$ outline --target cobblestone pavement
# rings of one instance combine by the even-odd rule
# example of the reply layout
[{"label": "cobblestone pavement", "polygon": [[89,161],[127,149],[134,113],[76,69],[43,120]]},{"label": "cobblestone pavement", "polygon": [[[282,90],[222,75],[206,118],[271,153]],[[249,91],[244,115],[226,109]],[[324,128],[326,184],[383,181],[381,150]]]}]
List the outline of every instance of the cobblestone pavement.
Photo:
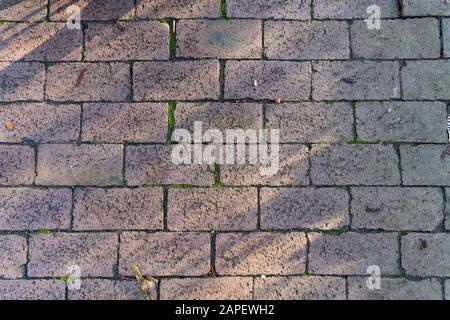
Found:
[{"label": "cobblestone pavement", "polygon": [[[148,292],[151,299],[450,299],[450,155],[446,122],[450,103],[450,2],[446,0],[76,0],[2,0],[0,10],[0,299],[141,299],[133,266],[137,266],[145,277],[158,279],[157,288]],[[175,165],[171,159],[171,134],[175,128],[193,129],[193,121],[202,121],[204,128],[280,129],[280,171],[271,177],[261,176],[255,165]],[[81,9],[81,30],[67,28],[69,4]],[[81,267],[81,289],[66,288],[74,280],[67,273],[71,265]],[[378,266],[381,273],[381,288],[373,288],[377,277],[369,267]],[[380,29],[375,28],[377,9],[381,12]]]}]

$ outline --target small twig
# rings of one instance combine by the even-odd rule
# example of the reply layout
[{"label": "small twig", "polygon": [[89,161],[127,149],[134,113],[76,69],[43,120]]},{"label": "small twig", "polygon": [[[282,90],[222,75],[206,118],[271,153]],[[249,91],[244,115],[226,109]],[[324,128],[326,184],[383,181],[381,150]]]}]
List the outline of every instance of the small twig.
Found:
[{"label": "small twig", "polygon": [[75,85],[76,87],[80,86],[87,71],[86,69],[82,69],[80,72]]}]

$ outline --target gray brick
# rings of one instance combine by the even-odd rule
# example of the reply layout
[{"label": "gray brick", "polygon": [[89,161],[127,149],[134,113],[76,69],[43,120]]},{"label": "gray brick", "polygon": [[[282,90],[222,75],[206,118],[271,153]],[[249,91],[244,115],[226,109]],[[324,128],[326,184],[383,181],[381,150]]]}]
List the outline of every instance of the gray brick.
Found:
[{"label": "gray brick", "polygon": [[447,108],[444,103],[436,102],[367,102],[367,103],[357,103],[356,116],[357,130],[358,136],[361,140],[371,142],[385,141],[398,142],[425,142],[444,143],[448,142],[447,123]]},{"label": "gray brick", "polygon": [[64,282],[59,280],[0,280],[0,299],[3,300],[65,300],[65,290],[66,286]]},{"label": "gray brick", "polygon": [[[21,236],[15,235],[2,235],[0,238],[0,278],[19,278],[23,277],[26,263],[27,263],[27,242],[26,238]],[[0,290],[0,298],[1,296],[1,288]]]},{"label": "gray brick", "polygon": [[450,300],[450,280],[446,280],[445,283],[445,300]]},{"label": "gray brick", "polygon": [[71,5],[77,5],[81,10],[81,16],[82,20],[108,20],[129,19],[134,16],[134,0],[109,0],[97,1],[75,0],[50,0],[50,19],[55,21],[67,21],[71,15],[71,14],[65,10]]},{"label": "gray brick", "polygon": [[344,189],[322,188],[317,189],[309,188],[262,188],[260,192],[261,202],[261,228],[270,230],[277,229],[305,228],[310,229],[338,229],[350,223],[348,206],[349,202],[349,195]]},{"label": "gray brick", "polygon": [[47,0],[24,0],[20,1],[14,0],[3,0],[0,9],[0,19],[3,20],[26,21],[41,21],[45,20],[47,13]]},{"label": "gray brick", "polygon": [[357,58],[382,59],[391,59],[436,58],[440,57],[440,45],[439,20],[430,18],[428,19],[386,20],[381,21],[381,29],[376,29],[370,30],[365,21],[354,21],[351,26],[352,50],[353,56]]},{"label": "gray brick", "polygon": [[379,266],[383,275],[394,275],[399,273],[399,262],[398,264],[399,252],[397,234],[393,233],[361,234],[350,232],[340,235],[328,235],[313,233],[308,235],[310,243],[309,264],[309,271],[313,274],[348,275],[365,275],[368,267],[372,265]]},{"label": "gray brick", "polygon": [[446,0],[429,0],[425,1],[421,0],[403,0],[403,15],[408,16],[427,16],[431,15],[442,16],[450,16],[450,3]]},{"label": "gray brick", "polygon": [[446,188],[445,190],[446,198],[446,202],[445,206],[446,210],[445,215],[445,221],[446,225],[445,226],[447,230],[450,230],[450,188]]},{"label": "gray brick", "polygon": [[374,2],[373,0],[360,0],[356,1],[352,0],[339,0],[335,1],[325,0],[314,0],[314,18],[319,19],[344,19],[363,18],[367,18],[371,15],[367,11],[368,7],[375,4],[379,6],[381,10],[381,14],[382,18],[387,18],[398,17],[398,4],[397,0],[379,0]]},{"label": "gray brick", "polygon": [[164,18],[168,17],[179,18],[217,18],[221,16],[220,7],[220,2],[213,0],[175,0],[171,1],[161,0],[140,0],[137,6],[137,16],[143,18]]},{"label": "gray brick", "polygon": [[96,279],[83,279],[82,282],[81,289],[77,290],[68,290],[68,299],[71,300],[142,300],[143,298],[140,292],[139,287],[136,281],[122,280]]},{"label": "gray brick", "polygon": [[265,21],[264,37],[265,53],[269,59],[346,59],[350,57],[350,50],[348,30],[348,25],[346,22],[328,21],[323,22],[319,21],[304,22],[294,21]]},{"label": "gray brick", "polygon": [[444,50],[444,57],[450,58],[450,19],[444,19],[442,23],[443,40]]},{"label": "gray brick", "polygon": [[33,148],[29,146],[0,145],[0,185],[30,185],[33,181],[35,174],[35,157]]},{"label": "gray brick", "polygon": [[403,175],[403,181],[405,185],[426,185],[445,186],[449,185],[450,177],[450,157],[444,155],[448,147],[444,145],[416,145],[418,146],[401,145],[400,148],[401,164]]},{"label": "gray brick", "polygon": [[352,188],[352,225],[354,228],[375,229],[402,230],[410,230],[433,231],[443,222],[444,200],[442,191],[438,188],[408,188],[404,187],[400,188],[379,187],[377,188]]},{"label": "gray brick", "polygon": [[400,97],[399,66],[398,62],[386,61],[336,61],[332,62],[323,61],[313,63],[313,100],[337,100],[341,99],[348,100],[380,100]]},{"label": "gray brick", "polygon": [[44,97],[45,68],[44,64],[35,62],[18,62],[16,63],[0,62],[0,82],[2,85],[0,88],[0,101],[34,100],[42,100]]},{"label": "gray brick", "polygon": [[243,99],[247,98],[254,99],[265,99],[274,100],[278,98],[285,100],[308,100],[310,93],[310,88],[311,66],[309,62],[277,61],[227,61],[225,68],[225,99]]},{"label": "gray brick", "polygon": [[288,0],[284,1],[270,0],[227,0],[227,15],[230,17],[244,18],[281,19],[310,20],[311,18],[311,0]]},{"label": "gray brick", "polygon": [[375,145],[324,145],[314,145],[311,152],[311,176],[313,184],[322,185],[395,185],[400,183],[400,174],[398,168],[398,160],[397,155],[393,146]]}]

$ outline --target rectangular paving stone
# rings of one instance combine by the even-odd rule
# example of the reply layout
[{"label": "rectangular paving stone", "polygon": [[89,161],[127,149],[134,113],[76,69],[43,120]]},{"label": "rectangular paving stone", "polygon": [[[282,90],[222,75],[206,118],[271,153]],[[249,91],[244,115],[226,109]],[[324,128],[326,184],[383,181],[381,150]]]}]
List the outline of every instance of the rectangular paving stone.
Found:
[{"label": "rectangular paving stone", "polygon": [[[25,237],[17,235],[0,235],[0,278],[19,278],[23,277],[26,263],[27,263],[27,241]],[[1,289],[0,290],[0,299],[1,297]]]},{"label": "rectangular paving stone", "polygon": [[424,277],[449,277],[450,273],[450,265],[448,262],[450,258],[450,234],[444,233],[437,233],[433,234],[425,233],[411,233],[401,238],[402,265],[408,275]]},{"label": "rectangular paving stone", "polygon": [[398,167],[398,158],[395,149],[389,145],[325,145],[322,144],[318,145],[314,145],[311,151],[311,176],[313,184],[322,185],[396,185],[400,183],[400,175]]},{"label": "rectangular paving stone", "polygon": [[450,61],[444,60],[434,60],[432,61],[408,61],[406,65],[402,70],[401,74],[403,93],[403,98],[409,100],[423,100],[450,99],[450,92],[448,89],[450,86]]},{"label": "rectangular paving stone", "polygon": [[350,50],[348,28],[347,22],[329,21],[312,21],[308,22],[292,21],[266,21],[264,24],[264,39],[265,55],[270,59],[282,59],[286,60],[295,59],[348,59],[350,56]]},{"label": "rectangular paving stone", "polygon": [[372,13],[368,13],[368,7],[372,5],[376,5],[380,7],[381,17],[384,18],[389,18],[398,17],[398,4],[397,0],[379,0],[374,2],[373,0],[361,0],[357,1],[349,0],[340,0],[336,1],[324,0],[314,0],[314,19],[343,19],[366,18],[370,17]]},{"label": "rectangular paving stone", "polygon": [[75,290],[68,290],[68,299],[71,300],[143,300],[143,297],[135,280],[130,281],[126,280],[93,279],[92,279],[83,279],[81,285],[81,289]]},{"label": "rectangular paving stone", "polygon": [[450,188],[446,188],[445,190],[446,198],[446,202],[445,206],[446,210],[445,215],[445,226],[446,230],[450,230]]},{"label": "rectangular paving stone", "polygon": [[262,25],[260,21],[256,20],[246,20],[241,19],[237,20],[180,20],[177,25],[177,56],[191,58],[211,58],[234,59],[243,59],[260,58],[262,53]]},{"label": "rectangular paving stone", "polygon": [[381,21],[381,29],[369,29],[366,21],[354,21],[351,25],[352,51],[353,57],[357,58],[378,59],[409,59],[440,58],[440,42],[439,21],[433,18],[425,19],[385,20]]},{"label": "rectangular paving stone", "polygon": [[130,60],[169,60],[169,29],[168,25],[155,21],[136,21],[134,22],[106,23],[89,23],[86,32],[85,57],[86,61]]},{"label": "rectangular paving stone", "polygon": [[352,215],[352,225],[354,228],[375,229],[400,230],[410,230],[433,231],[443,222],[444,202],[444,198],[442,190],[438,188],[377,187],[375,188],[352,188],[352,205],[351,209]]},{"label": "rectangular paving stone", "polygon": [[199,231],[222,230],[255,230],[257,226],[258,197],[256,188],[192,188],[188,189],[169,189],[168,204],[167,222],[169,230],[182,231]]},{"label": "rectangular paving stone", "polygon": [[311,66],[309,62],[279,61],[227,61],[225,68],[225,99],[243,99],[274,100],[278,99],[287,100],[308,100],[311,86],[310,82],[311,72]]},{"label": "rectangular paving stone", "polygon": [[450,280],[446,280],[445,283],[445,300],[450,300]]},{"label": "rectangular paving stone", "polygon": [[437,102],[365,102],[356,104],[356,121],[358,137],[363,141],[374,142],[382,141],[399,142],[423,142],[444,143],[448,143],[447,120],[447,108],[445,103]]},{"label": "rectangular paving stone", "polygon": [[219,95],[219,65],[218,61],[210,60],[200,60],[196,61],[156,62],[138,62],[133,65],[133,79],[134,99],[138,101],[153,100],[188,100],[211,99],[217,99]]},{"label": "rectangular paving stone", "polygon": [[77,230],[115,230],[138,229],[163,229],[163,192],[162,188],[144,188],[132,189],[114,188],[110,189],[94,188],[81,188],[75,190],[74,198],[73,221],[73,228]]},{"label": "rectangular paving stone", "polygon": [[405,185],[424,185],[445,186],[449,185],[450,177],[450,157],[445,155],[447,148],[445,145],[419,145],[415,146],[409,145],[401,145],[400,150],[401,164],[403,175],[403,181]]},{"label": "rectangular paving stone", "polygon": [[348,206],[349,202],[349,195],[344,189],[330,188],[321,188],[317,189],[309,188],[262,188],[260,191],[261,228],[266,230],[299,228],[304,229],[322,229],[327,230],[334,229],[338,229],[350,223]]},{"label": "rectangular paving stone", "polygon": [[291,103],[279,105],[273,104],[266,105],[265,117],[267,129],[280,129],[280,139],[282,143],[301,142],[344,142],[352,140],[353,136],[352,127],[353,129],[353,114],[351,105],[347,103],[335,103],[331,104],[317,103],[300,103],[298,104]]},{"label": "rectangular paving stone", "polygon": [[171,154],[175,145],[147,145],[145,146],[130,146],[126,148],[126,157],[125,168],[127,184],[131,186],[159,184],[182,184],[208,186],[212,185],[214,181],[213,173],[209,171],[206,164],[177,164],[173,162]]},{"label": "rectangular paving stone", "polygon": [[24,0],[20,1],[14,0],[3,0],[0,6],[0,19],[8,21],[41,21],[45,20],[47,13],[47,0]]},{"label": "rectangular paving stone", "polygon": [[56,63],[58,64],[48,66],[47,79],[46,95],[49,100],[60,101],[123,101],[127,99],[131,93],[130,74],[130,68],[128,64],[124,63]]},{"label": "rectangular paving stone", "polygon": [[413,281],[411,280],[403,279],[381,278],[381,289],[376,289],[372,290],[368,289],[367,284],[368,278],[364,277],[349,277],[349,300],[442,300],[442,286],[438,280],[434,279],[429,279]]},{"label": "rectangular paving stone", "polygon": [[44,64],[36,62],[18,62],[14,63],[8,62],[0,62],[0,82],[2,85],[0,88],[0,101],[35,100],[42,100],[44,96],[45,68]]},{"label": "rectangular paving stone", "polygon": [[67,21],[73,13],[69,12],[66,10],[69,6],[74,5],[78,6],[81,10],[81,20],[108,20],[129,19],[134,16],[134,0],[107,0],[101,1],[79,0],[50,0],[50,19],[54,21]]},{"label": "rectangular paving stone", "polygon": [[450,16],[450,3],[446,0],[429,0],[425,1],[421,0],[404,0],[403,3],[403,16],[427,16],[431,15],[442,16]]},{"label": "rectangular paving stone", "polygon": [[307,20],[311,20],[311,0],[287,0],[282,2],[275,0],[227,0],[227,16],[231,17],[244,18],[275,19],[284,19]]},{"label": "rectangular paving stone", "polygon": [[60,280],[0,280],[0,299],[3,300],[65,300],[65,294],[66,284]]},{"label": "rectangular paving stone", "polygon": [[82,57],[82,48],[83,34],[81,30],[72,30],[67,28],[65,23],[48,23],[6,23],[0,24],[0,40],[3,45],[0,49],[0,60],[5,61],[16,61],[20,60],[27,61],[65,61],[69,60],[76,61],[80,61]]},{"label": "rectangular paving stone", "polygon": [[282,277],[256,278],[255,281],[254,295],[256,300],[346,300],[346,283],[345,279],[337,277],[309,276],[301,277],[300,276],[292,277]]},{"label": "rectangular paving stone", "polygon": [[282,275],[299,274],[305,272],[306,260],[306,238],[304,233],[298,232],[283,233],[265,232],[259,232],[255,233],[219,233],[216,238],[216,270],[219,275]]},{"label": "rectangular paving stone", "polygon": [[442,30],[443,36],[442,34],[443,40],[443,51],[444,57],[450,58],[450,19],[443,19],[442,24]]},{"label": "rectangular paving stone", "polygon": [[139,0],[137,7],[137,17],[142,18],[164,18],[168,17],[177,18],[216,18],[221,17],[220,2],[212,0],[174,0],[170,1],[162,0]]},{"label": "rectangular paving stone", "polygon": [[333,62],[323,61],[313,63],[313,72],[312,77],[313,87],[312,94],[314,100],[380,100],[396,98],[400,98],[399,64],[395,61],[335,61]]},{"label": "rectangular paving stone", "polygon": [[[25,141],[44,142],[68,142],[78,140],[80,132],[81,106],[77,105],[69,104],[62,105],[43,103],[19,103],[0,106],[0,114],[1,118],[0,129],[0,142],[20,142]],[[12,125],[12,130],[6,128]]]},{"label": "rectangular paving stone", "polygon": [[197,276],[206,275],[210,270],[210,233],[190,233],[160,232],[154,233],[132,232],[124,232],[121,236],[121,240],[119,260],[119,273],[122,275],[135,275],[132,271],[133,265],[137,265],[143,274],[153,276]]},{"label": "rectangular paving stone", "polygon": [[88,103],[83,105],[83,118],[82,141],[99,142],[148,142],[163,143],[166,141],[168,124],[167,125],[168,110],[167,105],[163,103],[96,103],[92,104]]},{"label": "rectangular paving stone", "polygon": [[58,185],[62,186],[85,185],[96,185],[100,186],[119,185],[123,182],[122,172],[123,164],[123,145],[71,145],[57,144],[55,145],[40,145],[38,151],[38,159],[36,184],[41,185]]},{"label": "rectangular paving stone", "polygon": [[82,276],[102,276],[104,277],[113,276],[117,261],[118,239],[116,233],[57,233],[48,235],[42,234],[33,234],[29,241],[29,250],[28,275],[35,277],[56,277],[66,275],[69,267],[75,265],[80,267]]},{"label": "rectangular paving stone", "polygon": [[0,191],[0,230],[44,230],[64,229],[69,228],[71,223],[72,191],[69,189],[48,189],[26,188],[2,188]]},{"label": "rectangular paving stone", "polygon": [[21,185],[31,185],[35,176],[35,156],[33,148],[29,146],[0,145],[0,185],[4,186]]},{"label": "rectangular paving stone", "polygon": [[217,277],[215,278],[194,278],[172,279],[162,279],[160,286],[160,296],[161,300],[252,300],[253,282],[252,277]]},{"label": "rectangular paving stone", "polygon": [[342,275],[366,275],[368,267],[374,265],[379,266],[383,275],[394,275],[399,273],[399,253],[398,242],[396,233],[386,233],[360,234],[352,232],[348,232],[341,235],[328,235],[316,233],[307,234],[310,243],[309,260],[309,271],[313,274]]}]

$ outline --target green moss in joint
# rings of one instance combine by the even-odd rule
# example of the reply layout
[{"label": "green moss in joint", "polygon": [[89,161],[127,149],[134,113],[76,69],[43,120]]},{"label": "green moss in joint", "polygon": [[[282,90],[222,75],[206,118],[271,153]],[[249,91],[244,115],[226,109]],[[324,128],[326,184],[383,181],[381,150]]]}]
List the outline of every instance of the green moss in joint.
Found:
[{"label": "green moss in joint", "polygon": [[224,19],[228,20],[229,18],[227,16],[227,5],[226,0],[221,0],[220,8],[221,12],[221,18]]},{"label": "green moss in joint", "polygon": [[168,129],[166,143],[168,144],[172,144],[172,136],[173,132],[175,129],[175,110],[177,102],[176,101],[172,101],[168,103]]},{"label": "green moss in joint", "polygon": [[36,233],[41,234],[50,235],[51,233],[51,231],[49,230],[43,229],[39,229],[41,230],[37,230]]},{"label": "green moss in joint", "polygon": [[214,176],[214,187],[220,187],[222,186],[220,178],[221,174],[220,173],[220,165],[216,163],[215,165]]}]

